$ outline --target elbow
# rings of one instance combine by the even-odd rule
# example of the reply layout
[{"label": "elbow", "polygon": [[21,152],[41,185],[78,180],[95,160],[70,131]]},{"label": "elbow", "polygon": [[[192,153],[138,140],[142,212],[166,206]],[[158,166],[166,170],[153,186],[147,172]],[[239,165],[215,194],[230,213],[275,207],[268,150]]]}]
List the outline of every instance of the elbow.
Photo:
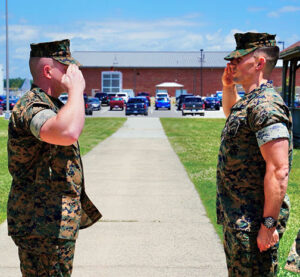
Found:
[{"label": "elbow", "polygon": [[64,138],[65,144],[66,146],[71,145],[77,142],[79,138],[80,134],[81,133],[75,130],[66,130],[64,134]]}]

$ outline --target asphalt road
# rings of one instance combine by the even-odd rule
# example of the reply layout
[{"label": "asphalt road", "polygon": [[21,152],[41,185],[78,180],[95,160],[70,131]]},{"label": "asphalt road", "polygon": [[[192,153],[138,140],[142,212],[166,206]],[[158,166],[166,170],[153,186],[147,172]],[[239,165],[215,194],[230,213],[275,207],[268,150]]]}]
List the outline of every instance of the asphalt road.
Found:
[{"label": "asphalt road", "polygon": [[[155,110],[155,108],[153,105],[149,108],[148,117],[157,118],[163,117],[188,118],[203,118],[203,116],[195,115],[196,116],[190,115],[182,116],[182,115],[181,111],[178,111],[174,105],[172,106],[171,110],[163,109]],[[93,117],[126,117],[125,114],[125,108],[122,112],[122,110],[118,110],[116,109],[111,111],[109,110],[109,106],[102,106],[100,111],[94,111],[93,113]],[[225,118],[222,108],[218,111],[208,110],[205,113],[204,117],[207,118]],[[128,117],[146,117],[143,115],[138,115],[136,116],[132,115]]]}]

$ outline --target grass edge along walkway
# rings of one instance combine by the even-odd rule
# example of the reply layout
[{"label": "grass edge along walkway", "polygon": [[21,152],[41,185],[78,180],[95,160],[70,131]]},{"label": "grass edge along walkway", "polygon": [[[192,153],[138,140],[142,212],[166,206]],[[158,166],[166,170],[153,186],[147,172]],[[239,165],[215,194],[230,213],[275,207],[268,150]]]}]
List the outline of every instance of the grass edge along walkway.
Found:
[{"label": "grass edge along walkway", "polygon": [[[89,152],[93,148],[99,143],[117,131],[124,123],[128,119],[124,118],[86,118],[84,128],[80,137],[79,142],[82,156]],[[3,118],[0,118],[0,225],[6,218],[6,207],[7,199],[11,184],[11,177],[8,171],[7,164],[7,131],[8,121]]]},{"label": "grass edge along walkway", "polygon": [[[204,206],[207,214],[216,231],[222,240],[222,227],[216,224],[216,171],[218,152],[220,144],[220,135],[225,123],[225,119],[194,119],[160,118],[162,125],[171,145],[185,168],[189,177],[194,184]],[[300,276],[284,270],[285,262],[293,242],[300,226],[300,221],[298,216],[300,209],[300,201],[299,197],[300,191],[299,187],[300,173],[300,150],[295,148],[294,153],[293,167],[289,179],[288,194],[290,198],[292,207],[289,220],[287,225],[287,229],[280,243],[279,254],[279,272],[278,276]]]}]

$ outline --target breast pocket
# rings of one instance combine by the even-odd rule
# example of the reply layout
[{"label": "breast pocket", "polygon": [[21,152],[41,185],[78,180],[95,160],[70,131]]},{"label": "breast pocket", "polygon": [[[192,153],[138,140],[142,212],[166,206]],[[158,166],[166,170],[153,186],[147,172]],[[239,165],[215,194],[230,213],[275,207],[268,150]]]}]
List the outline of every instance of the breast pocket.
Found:
[{"label": "breast pocket", "polygon": [[240,125],[241,124],[239,119],[238,118],[235,118],[228,120],[223,130],[222,135],[222,139],[228,139],[233,138],[237,135]]}]

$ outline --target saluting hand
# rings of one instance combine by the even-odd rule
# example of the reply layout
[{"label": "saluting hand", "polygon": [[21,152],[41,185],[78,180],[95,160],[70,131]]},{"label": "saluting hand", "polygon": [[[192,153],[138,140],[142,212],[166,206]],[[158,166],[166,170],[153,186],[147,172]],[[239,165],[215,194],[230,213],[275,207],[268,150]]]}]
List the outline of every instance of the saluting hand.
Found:
[{"label": "saluting hand", "polygon": [[232,86],[234,85],[233,80],[232,70],[229,63],[227,63],[226,68],[225,67],[224,72],[222,76],[222,82],[223,86]]},{"label": "saluting hand", "polygon": [[67,69],[66,74],[63,75],[61,80],[62,84],[66,87],[66,90],[70,93],[75,93],[77,92],[82,94],[85,88],[85,81],[81,71],[80,70],[77,65],[73,64],[70,64]]}]

